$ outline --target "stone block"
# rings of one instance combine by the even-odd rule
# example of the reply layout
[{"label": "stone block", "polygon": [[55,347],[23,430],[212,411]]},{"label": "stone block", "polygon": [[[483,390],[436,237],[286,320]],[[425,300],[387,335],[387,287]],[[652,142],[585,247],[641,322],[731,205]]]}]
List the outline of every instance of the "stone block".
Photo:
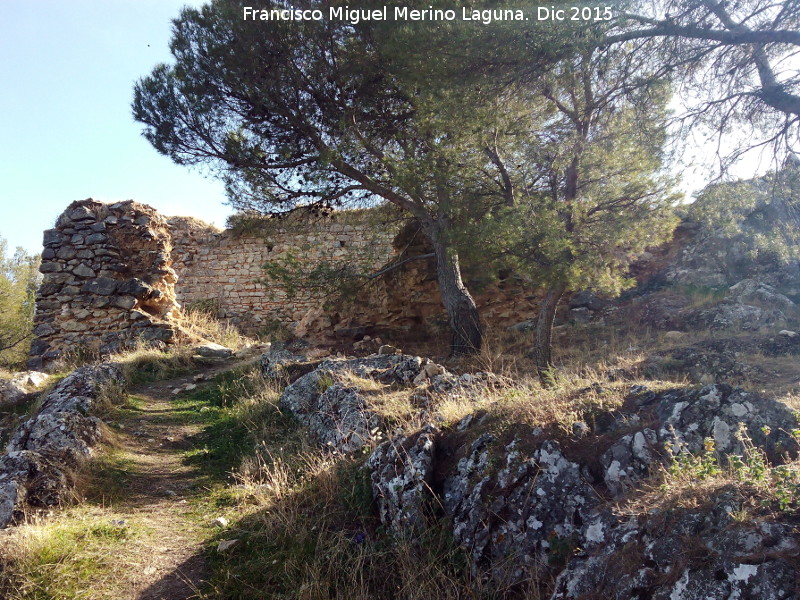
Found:
[{"label": "stone block", "polygon": [[118,288],[119,282],[116,280],[104,277],[99,278],[87,281],[83,286],[81,291],[104,296],[109,296],[115,293]]},{"label": "stone block", "polygon": [[71,271],[75,274],[80,277],[86,278],[95,277],[96,274],[94,270],[83,264],[80,264]]}]

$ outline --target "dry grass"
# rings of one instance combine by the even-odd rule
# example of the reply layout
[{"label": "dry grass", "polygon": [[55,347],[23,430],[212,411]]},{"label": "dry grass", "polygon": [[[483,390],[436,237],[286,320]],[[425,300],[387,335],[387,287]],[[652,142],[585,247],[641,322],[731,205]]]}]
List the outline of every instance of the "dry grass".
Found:
[{"label": "dry grass", "polygon": [[[319,449],[295,420],[279,409],[280,389],[253,370],[216,381],[207,401],[221,414],[209,446],[234,427],[246,432],[235,440],[238,464],[220,468],[227,475],[232,467],[233,483],[218,481],[204,490],[202,502],[226,513],[232,524],[205,542],[215,572],[203,598],[331,600],[394,599],[469,600],[516,597],[545,598],[551,581],[533,579],[527,589],[502,587],[470,572],[468,555],[454,544],[448,522],[431,505],[429,527],[413,539],[396,539],[383,529],[376,516],[368,474],[363,468],[364,456],[349,457]],[[496,372],[499,376],[492,383],[433,399],[430,416],[445,429],[469,414],[487,413],[489,426],[498,431],[520,424],[554,427],[569,435],[574,421],[590,421],[594,413],[618,409],[632,384],[643,384],[658,391],[675,383],[638,379],[637,367],[648,354],[707,338],[709,332],[694,332],[677,341],[657,331],[630,332],[602,326],[577,326],[557,329],[555,358],[559,369],[554,388],[540,386],[528,354],[531,334],[491,333],[481,354],[452,365],[453,370]],[[123,568],[126,546],[148,539],[147,527],[133,527],[126,533],[106,531],[76,509],[46,528],[34,529],[17,539],[3,538],[6,551],[20,557],[9,572],[24,584],[9,600],[36,598],[79,598],[95,585],[86,581],[96,576],[100,590],[109,585],[107,573]],[[700,482],[661,473],[620,507],[621,512],[639,515],[654,509],[694,509],[728,486],[747,487],[726,472]],[[414,391],[390,386],[349,373],[336,373],[336,381],[359,388],[373,409],[392,427],[410,433],[422,424],[419,399],[411,398]],[[168,353],[142,347],[117,358],[131,380],[159,379],[189,370],[193,366],[189,350],[177,348]],[[735,509],[740,520],[761,513],[754,495],[741,494]],[[240,542],[226,553],[216,552],[217,542],[233,538]],[[783,399],[800,408],[799,390],[785,395]],[[53,593],[41,587],[45,581],[68,582],[55,587]],[[0,595],[10,588],[11,575],[3,575]],[[632,378],[616,381],[615,370],[632,373]],[[201,334],[231,347],[236,345],[228,339]],[[82,548],[69,556],[64,551],[71,545]],[[108,390],[109,405],[116,401],[115,390]],[[37,578],[37,564],[49,576]],[[95,560],[95,571],[85,565]]]},{"label": "dry grass", "polygon": [[216,318],[210,311],[199,308],[192,309],[188,308],[180,321],[180,327],[191,336],[202,338],[222,345],[235,351],[249,343],[254,341],[242,335],[236,327],[227,321]]},{"label": "dry grass", "polygon": [[193,353],[190,346],[176,346],[164,351],[141,341],[132,349],[110,357],[111,362],[120,365],[126,382],[133,384],[164,379],[186,372],[195,365],[192,357]]},{"label": "dry grass", "polygon": [[289,456],[273,455],[257,464],[246,462],[238,475],[243,492],[237,512],[243,515],[228,534],[244,541],[239,549],[216,559],[216,575],[207,598],[288,598],[309,600],[394,598],[449,599],[491,598],[491,594],[480,582],[471,579],[466,568],[466,557],[452,542],[446,528],[434,525],[416,540],[394,540],[380,528],[374,516],[367,476],[358,460],[307,448],[302,453]]},{"label": "dry grass", "polygon": [[0,575],[0,596],[8,600],[19,600],[69,598],[114,598],[125,591],[119,588],[119,574],[116,569],[125,568],[126,562],[121,560],[124,549],[143,532],[128,524],[115,523],[115,515],[106,510],[83,506],[65,511],[58,520],[42,519],[3,533],[0,543],[0,554],[14,559],[5,563]]},{"label": "dry grass", "polygon": [[[245,457],[234,473],[235,487],[216,490],[217,502],[223,502],[237,519],[217,539],[237,539],[241,542],[227,553],[211,553],[215,574],[204,598],[344,599],[405,598],[444,600],[503,597],[469,575],[466,555],[454,545],[447,526],[437,524],[433,517],[430,530],[415,541],[393,539],[381,526],[375,514],[368,473],[361,468],[365,457],[350,457],[318,448],[296,421],[279,410],[279,389],[254,375],[248,393],[238,399],[234,409],[255,443],[255,451]],[[360,386],[390,413],[395,403],[407,408],[407,398],[397,398],[397,391],[375,382],[344,373],[344,381]]]}]

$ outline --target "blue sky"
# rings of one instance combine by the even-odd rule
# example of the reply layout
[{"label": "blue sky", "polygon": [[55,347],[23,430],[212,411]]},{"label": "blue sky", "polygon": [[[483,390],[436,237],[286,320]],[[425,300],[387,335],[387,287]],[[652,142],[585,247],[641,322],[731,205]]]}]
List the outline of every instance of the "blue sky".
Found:
[{"label": "blue sky", "polygon": [[179,0],[0,0],[0,237],[7,239],[10,247],[21,246],[32,252],[40,252],[42,230],[48,229],[70,201],[90,197],[106,201],[131,198],[152,205],[165,214],[186,214],[223,226],[230,209],[226,205],[222,184],[171,162],[167,157],[160,156],[141,135],[141,127],[131,118],[130,105],[134,81],[150,72],[155,64],[168,61],[171,19],[178,16],[181,6],[202,2]]},{"label": "blue sky", "polygon": [[[33,254],[41,250],[41,235],[71,201],[90,197],[105,201],[132,199],[152,205],[166,215],[190,215],[223,227],[229,212],[221,183],[175,164],[158,154],[141,135],[141,127],[132,120],[130,105],[134,83],[158,63],[171,61],[168,49],[172,21],[185,4],[200,5],[202,0],[0,0],[0,236],[8,240],[10,249],[20,245]],[[695,141],[683,156],[684,189],[690,193],[710,179],[713,170],[708,165],[713,144]],[[755,169],[751,164],[739,174],[748,177]]]}]

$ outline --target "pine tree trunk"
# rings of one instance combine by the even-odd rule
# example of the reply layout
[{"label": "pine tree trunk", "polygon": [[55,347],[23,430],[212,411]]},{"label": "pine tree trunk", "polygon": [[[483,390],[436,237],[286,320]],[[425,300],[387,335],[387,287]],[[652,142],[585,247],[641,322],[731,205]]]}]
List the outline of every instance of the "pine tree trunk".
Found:
[{"label": "pine tree trunk", "polygon": [[550,387],[554,384],[553,377],[553,366],[551,354],[552,348],[552,336],[553,326],[556,310],[565,290],[564,284],[549,288],[542,302],[536,324],[535,353],[536,366],[539,379],[544,386]]},{"label": "pine tree trunk", "polygon": [[454,249],[449,247],[441,240],[430,236],[437,262],[437,273],[439,288],[444,305],[449,317],[450,326],[452,330],[451,351],[453,355],[461,355],[475,353],[480,350],[482,343],[482,331],[477,306],[462,280],[460,270],[458,254]]}]

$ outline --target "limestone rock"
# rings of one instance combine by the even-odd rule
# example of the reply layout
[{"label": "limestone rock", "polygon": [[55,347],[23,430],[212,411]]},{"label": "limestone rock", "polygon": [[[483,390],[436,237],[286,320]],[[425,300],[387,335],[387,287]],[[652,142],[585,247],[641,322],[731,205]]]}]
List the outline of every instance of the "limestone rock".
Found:
[{"label": "limestone rock", "polygon": [[607,510],[590,518],[589,526],[602,534],[602,542],[570,559],[565,569],[558,577],[551,600],[580,599],[590,597],[615,598],[650,598],[654,600],[705,600],[709,598],[745,598],[773,600],[787,600],[798,597],[799,589],[794,565],[789,557],[797,555],[800,545],[789,523],[773,522],[773,517],[765,515],[743,521],[734,519],[731,512],[738,499],[723,489],[700,508],[671,508],[669,518],[657,507],[635,519],[622,519]]},{"label": "limestone rock", "polygon": [[231,539],[229,540],[224,540],[220,541],[217,547],[217,553],[224,553],[230,550],[240,543],[238,539]]},{"label": "limestone rock", "polygon": [[270,350],[262,354],[260,361],[261,374],[265,377],[271,379],[280,379],[286,377],[288,373],[287,368],[291,365],[301,364],[310,362],[305,356],[299,354],[295,354],[286,350],[274,350]]},{"label": "limestone rock", "polygon": [[25,371],[15,375],[10,379],[0,379],[0,407],[12,405],[16,404],[22,401],[39,386],[45,382],[50,375],[35,371]]},{"label": "limestone rock", "polygon": [[764,308],[739,302],[724,302],[710,308],[698,311],[690,316],[689,321],[699,327],[705,327],[716,330],[731,329],[738,329],[746,331],[758,330],[767,327],[772,327],[786,322],[786,315],[778,308]]},{"label": "limestone rock", "polygon": [[0,406],[12,406],[24,400],[28,393],[27,389],[22,383],[12,379],[10,380],[0,379]]},{"label": "limestone rock", "polygon": [[204,357],[217,358],[230,358],[233,353],[231,349],[216,343],[208,342],[198,346],[193,349],[194,353]]},{"label": "limestone rock", "polygon": [[51,506],[59,504],[70,496],[71,475],[92,453],[92,449],[99,441],[101,433],[100,420],[89,414],[103,386],[121,384],[122,378],[119,368],[109,365],[80,367],[58,383],[47,395],[36,413],[22,423],[12,435],[7,447],[7,454],[0,458],[0,527],[5,527],[23,514],[26,506]]},{"label": "limestone rock", "polygon": [[729,288],[728,295],[737,302],[743,304],[751,304],[755,303],[763,305],[771,306],[779,310],[790,311],[796,307],[795,303],[786,296],[778,292],[775,287],[759,281],[755,279],[744,279]]},{"label": "limestone rock", "polygon": [[38,507],[57,506],[68,498],[70,481],[66,473],[52,460],[38,452],[24,451],[12,451],[0,457],[0,528],[4,528],[25,516],[27,506]]},{"label": "limestone rock", "polygon": [[299,378],[285,388],[280,400],[281,407],[289,411],[305,425],[321,444],[342,452],[352,452],[360,449],[375,436],[382,424],[377,414],[369,408],[365,395],[350,382],[349,373],[358,377],[373,379],[386,385],[397,384],[409,386],[422,370],[422,358],[397,355],[375,355],[367,358],[343,360],[324,360],[314,370]]},{"label": "limestone rock", "polygon": [[406,437],[399,437],[381,444],[372,453],[367,464],[371,472],[371,481],[373,493],[378,505],[379,516],[384,526],[398,534],[406,535],[423,527],[425,523],[424,507],[429,495],[435,456],[435,440],[438,430],[429,424],[416,434]]},{"label": "limestone rock", "polygon": [[[580,598],[599,588],[601,597],[637,598],[636,590],[647,590],[647,598],[695,597],[670,595],[677,589],[664,584],[665,574],[682,568],[679,560],[685,540],[700,535],[704,544],[713,544],[715,569],[702,565],[702,576],[689,575],[690,586],[716,595],[716,581],[728,581],[734,590],[766,590],[769,576],[779,577],[781,589],[789,590],[780,553],[773,553],[764,572],[751,573],[753,588],[739,586],[737,565],[745,564],[751,550],[758,552],[773,533],[781,547],[791,551],[799,542],[788,526],[771,524],[756,539],[746,524],[733,522],[730,502],[727,511],[715,513],[716,522],[703,521],[701,512],[682,511],[675,531],[663,529],[676,519],[653,510],[636,522],[613,508],[636,494],[640,483],[679,452],[702,452],[705,438],[713,439],[722,461],[731,454],[744,451],[735,434],[740,422],[753,442],[775,464],[797,454],[798,445],[790,433],[798,428],[797,418],[781,403],[724,385],[676,388],[657,393],[641,386],[633,386],[625,402],[626,410],[595,414],[592,429],[580,421],[575,424],[575,437],[568,443],[546,437],[542,429],[516,430],[513,440],[502,442],[490,432],[468,441],[475,415],[468,415],[450,432],[439,432],[431,428],[381,444],[367,462],[382,524],[403,535],[412,532],[424,522],[424,508],[434,489],[439,496],[429,501],[441,506],[451,522],[454,540],[469,553],[473,574],[486,574],[498,584],[511,585],[548,571],[555,575],[567,563],[553,598]],[[627,571],[618,580],[612,577],[624,551]],[[628,552],[640,553],[639,563],[628,563]],[[435,471],[443,483],[426,483]],[[461,447],[454,450],[453,441],[461,439]],[[566,448],[580,443],[580,451]]]},{"label": "limestone rock", "polygon": [[608,301],[600,298],[590,291],[586,290],[577,293],[573,295],[569,302],[570,309],[585,308],[591,311],[600,311],[608,305]]},{"label": "limestone rock", "polygon": [[[673,451],[677,453],[683,449],[696,453],[703,449],[703,440],[708,437],[714,439],[717,451],[723,454],[742,454],[743,448],[735,434],[740,424],[745,427],[748,435],[756,445],[764,449],[771,460],[780,461],[784,452],[796,453],[796,444],[789,432],[798,427],[797,420],[791,410],[782,403],[722,384],[706,386],[700,389],[680,389],[670,390],[656,396],[653,401],[658,403],[655,407],[659,425],[658,434],[659,440],[673,445]],[[768,435],[761,429],[766,426],[770,429]]]},{"label": "limestone rock", "polygon": [[586,514],[598,501],[597,495],[581,474],[580,466],[565,457],[556,441],[544,440],[532,451],[524,450],[521,440],[516,438],[504,447],[490,434],[484,434],[473,443],[467,456],[460,460],[455,472],[445,480],[442,501],[445,511],[452,519],[454,539],[469,552],[474,571],[488,569],[495,580],[506,582],[520,581],[549,563],[550,554],[561,551],[560,546],[579,543],[579,533]]}]

